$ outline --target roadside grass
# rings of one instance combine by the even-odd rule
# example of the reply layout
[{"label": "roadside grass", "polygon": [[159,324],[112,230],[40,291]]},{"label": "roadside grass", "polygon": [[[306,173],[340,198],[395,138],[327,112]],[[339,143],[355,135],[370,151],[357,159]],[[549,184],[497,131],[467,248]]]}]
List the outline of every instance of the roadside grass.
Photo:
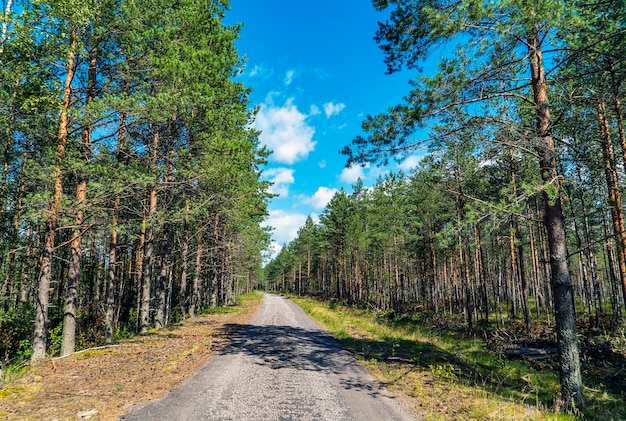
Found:
[{"label": "roadside grass", "polygon": [[160,330],[152,329],[145,335],[136,335],[119,340],[114,344],[85,349],[64,358],[48,358],[39,364],[31,365],[28,361],[3,368],[0,378],[0,419],[23,420],[74,420],[78,419],[113,420],[126,413],[135,405],[141,405],[150,400],[161,398],[170,390],[192,375],[228,344],[234,332],[249,321],[261,304],[262,293],[257,292],[238,297],[237,304],[228,307],[228,311],[217,311],[210,314],[202,314]]},{"label": "roadside grass", "polygon": [[321,302],[310,298],[290,297],[355,355],[372,373],[394,393],[405,398],[413,409],[427,421],[433,420],[615,420],[626,419],[624,402],[619,394],[606,388],[590,367],[584,372],[588,407],[584,414],[559,414],[559,374],[547,364],[530,364],[521,360],[511,361],[501,353],[490,350],[487,342],[481,338],[469,338],[453,330],[438,329],[417,317],[388,318],[375,312],[348,307],[332,302]]},{"label": "roadside grass", "polygon": [[257,290],[246,293],[240,295],[235,298],[235,303],[232,305],[220,307],[221,306],[209,306],[201,309],[200,314],[214,314],[237,313],[243,311],[241,307],[244,302],[251,301],[261,301],[263,298],[263,293]]}]

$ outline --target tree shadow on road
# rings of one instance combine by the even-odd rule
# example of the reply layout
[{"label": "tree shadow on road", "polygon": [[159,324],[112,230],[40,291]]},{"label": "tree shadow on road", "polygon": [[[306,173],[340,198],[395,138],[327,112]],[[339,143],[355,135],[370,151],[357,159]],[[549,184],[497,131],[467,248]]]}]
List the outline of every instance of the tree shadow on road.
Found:
[{"label": "tree shadow on road", "polygon": [[[374,381],[367,383],[361,377],[354,374],[354,370],[365,371],[356,361],[352,355],[358,355],[365,360],[374,360],[387,364],[394,364],[399,373],[407,374],[414,370],[428,370],[438,381],[452,381],[474,386],[479,386],[486,390],[517,398],[522,394],[526,385],[520,376],[512,376],[506,365],[494,366],[487,362],[482,362],[479,356],[462,358],[431,343],[398,339],[378,340],[366,338],[341,338],[337,340],[325,332],[281,325],[243,325],[228,347],[223,350],[221,354],[243,354],[257,358],[259,364],[278,370],[282,369],[324,371],[339,375],[342,386],[347,389],[364,390],[373,395],[380,393],[381,385]],[[553,397],[551,393],[538,397],[545,402],[549,402]],[[403,374],[399,374],[393,382],[399,381]],[[236,330],[231,325],[230,330]]]},{"label": "tree shadow on road", "polygon": [[[328,334],[322,331],[282,325],[244,325],[240,327],[239,334],[234,336],[229,346],[220,353],[226,355],[242,354],[256,358],[259,365],[267,366],[275,370],[300,370],[332,373],[338,376],[342,387],[349,390],[364,391],[373,396],[378,396],[381,392],[381,385],[367,374],[350,353],[343,348],[341,344]],[[237,330],[232,325],[225,328]]]}]

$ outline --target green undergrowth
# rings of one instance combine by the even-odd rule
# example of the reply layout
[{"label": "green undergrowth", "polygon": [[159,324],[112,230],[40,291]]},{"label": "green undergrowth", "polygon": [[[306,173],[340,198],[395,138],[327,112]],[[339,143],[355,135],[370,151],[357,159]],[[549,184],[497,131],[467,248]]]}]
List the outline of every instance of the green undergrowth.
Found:
[{"label": "green undergrowth", "polygon": [[[23,307],[0,314],[0,385],[5,384],[21,376],[28,371],[30,365],[32,326],[34,319],[34,309],[30,307]],[[211,306],[202,309],[199,313],[205,314],[241,313],[247,311],[249,307],[261,302],[263,298],[263,292],[253,291],[237,296],[233,305],[222,307]],[[105,345],[103,320],[100,316],[96,322],[90,323],[92,332],[87,331],[87,336],[84,331],[77,338],[77,351]],[[51,356],[58,356],[62,338],[62,323],[48,329],[48,346],[47,354]],[[118,328],[115,333],[114,342],[118,343],[132,341],[136,338],[137,333],[134,325],[128,324]],[[180,308],[174,308],[172,314],[171,324],[163,330],[151,329],[147,335],[161,335],[165,332],[175,329],[180,321]],[[89,357],[96,353],[105,353],[109,351],[103,350],[82,352],[77,358],[84,359]],[[136,312],[133,308],[130,319],[136,320]]]},{"label": "green undergrowth", "polygon": [[263,293],[259,291],[254,291],[246,293],[240,295],[235,298],[235,301],[232,305],[220,307],[218,306],[209,306],[202,309],[200,313],[203,314],[213,314],[232,313],[236,313],[245,311],[245,308],[241,307],[247,302],[260,302],[263,298]]},{"label": "green undergrowth", "polygon": [[[322,302],[308,298],[290,297],[355,355],[371,371],[396,394],[404,396],[425,420],[455,419],[460,420],[613,420],[626,419],[622,396],[603,387],[601,383],[585,377],[588,407],[584,414],[559,414],[559,377],[553,365],[530,364],[522,360],[510,361],[502,352],[494,351],[484,339],[470,338],[455,331],[436,328],[417,316],[390,317],[371,311],[353,308],[330,302]],[[589,375],[592,371],[586,370],[584,376]]]}]

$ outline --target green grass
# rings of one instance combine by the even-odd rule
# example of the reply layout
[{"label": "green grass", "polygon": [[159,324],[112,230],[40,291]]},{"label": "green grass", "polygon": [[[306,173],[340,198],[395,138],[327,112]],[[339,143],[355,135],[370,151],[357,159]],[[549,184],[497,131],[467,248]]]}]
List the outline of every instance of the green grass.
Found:
[{"label": "green grass", "polygon": [[220,307],[218,306],[210,306],[206,307],[201,310],[200,314],[214,314],[233,313],[242,312],[246,310],[242,307],[248,302],[259,302],[262,300],[263,296],[262,292],[258,291],[251,291],[253,292],[245,293],[240,295],[235,298],[235,303],[232,305]]},{"label": "green grass", "polygon": [[512,361],[488,348],[487,342],[479,338],[469,338],[453,327],[449,330],[437,327],[420,318],[419,314],[392,318],[373,312],[343,306],[336,303],[324,303],[308,298],[290,297],[321,324],[395,392],[409,398],[427,420],[445,419],[494,420],[542,419],[547,420],[612,420],[626,419],[626,410],[619,390],[604,386],[602,376],[585,371],[586,397],[589,405],[585,414],[558,414],[559,379],[557,372],[548,365],[535,364],[531,366],[523,361]]}]

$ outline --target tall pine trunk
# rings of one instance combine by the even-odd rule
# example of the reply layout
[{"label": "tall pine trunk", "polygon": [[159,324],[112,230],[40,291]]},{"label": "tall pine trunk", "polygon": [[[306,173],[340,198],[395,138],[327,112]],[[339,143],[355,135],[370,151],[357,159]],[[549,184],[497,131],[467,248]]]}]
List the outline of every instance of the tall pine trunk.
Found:
[{"label": "tall pine trunk", "polygon": [[203,245],[202,232],[197,232],[197,245],[196,249],[195,270],[192,282],[192,290],[190,300],[189,313],[190,317],[194,317],[198,308],[199,304],[200,282],[202,270],[203,250]]},{"label": "tall pine trunk", "polygon": [[596,103],[598,120],[600,131],[606,182],[607,186],[608,196],[617,248],[617,255],[619,270],[619,277],[621,285],[623,301],[626,303],[626,233],[620,188],[608,123],[604,102],[598,99]]},{"label": "tall pine trunk", "polygon": [[158,305],[155,320],[155,328],[162,328],[166,326],[167,303],[168,289],[168,271],[169,249],[169,243],[168,239],[169,233],[169,224],[164,224],[161,233],[162,238],[161,243],[161,248],[159,254],[159,273],[157,283],[156,296]]},{"label": "tall pine trunk", "polygon": [[584,408],[578,341],[576,335],[574,298],[570,277],[564,216],[562,211],[559,175],[557,171],[555,143],[552,134],[550,112],[548,101],[547,84],[538,28],[535,27],[527,33],[533,94],[536,107],[536,132],[538,139],[537,149],[542,180],[544,184],[545,222],[548,241],[551,275],[550,283],[552,287],[556,326],[560,372],[561,395],[566,407]]},{"label": "tall pine trunk", "polygon": [[69,126],[68,111],[71,105],[72,82],[75,74],[76,40],[77,30],[73,26],[70,32],[70,37],[62,104],[59,120],[55,160],[52,177],[53,181],[53,187],[51,203],[44,224],[44,238],[36,306],[36,315],[33,340],[33,349],[31,360],[36,361],[43,359],[46,352],[50,285],[52,274],[53,254],[55,250],[55,236],[58,225],[59,213],[61,209],[63,193],[63,172],[62,165],[65,158]]},{"label": "tall pine trunk", "polygon": [[189,250],[189,228],[188,224],[189,212],[189,200],[185,200],[185,217],[183,229],[183,242],[181,248],[181,265],[180,288],[180,310],[181,320],[185,320],[188,314],[188,310],[189,306],[188,301],[187,286]]},{"label": "tall pine trunk", "polygon": [[[109,246],[109,258],[107,274],[106,306],[105,325],[105,343],[111,343],[113,339],[115,327],[115,294],[116,288],[117,250],[119,209],[121,201],[121,192],[116,192],[114,198],[112,214],[110,239]],[[120,116],[116,162],[116,173],[119,168],[126,139],[126,115],[123,111]]]},{"label": "tall pine trunk", "polygon": [[[70,266],[64,307],[63,330],[62,335],[61,356],[69,355],[75,351],[76,329],[77,305],[81,270],[83,226],[87,199],[88,178],[83,169],[79,169],[77,173],[76,190],[75,196],[76,202],[75,226],[71,243],[71,249]],[[86,108],[95,99],[95,91],[97,71],[97,48],[93,47],[89,53],[89,61],[87,93],[85,104]],[[90,123],[86,123],[82,130],[81,154],[86,166],[91,156],[92,128]]]},{"label": "tall pine trunk", "polygon": [[153,174],[153,180],[148,192],[148,215],[146,219],[145,236],[143,254],[143,270],[140,297],[139,326],[139,333],[143,334],[148,331],[150,323],[150,311],[152,278],[154,250],[155,232],[154,228],[157,210],[157,194],[156,190],[157,176],[157,161],[159,141],[159,131],[156,126],[153,136],[153,141],[151,146],[152,152],[151,162]]}]

